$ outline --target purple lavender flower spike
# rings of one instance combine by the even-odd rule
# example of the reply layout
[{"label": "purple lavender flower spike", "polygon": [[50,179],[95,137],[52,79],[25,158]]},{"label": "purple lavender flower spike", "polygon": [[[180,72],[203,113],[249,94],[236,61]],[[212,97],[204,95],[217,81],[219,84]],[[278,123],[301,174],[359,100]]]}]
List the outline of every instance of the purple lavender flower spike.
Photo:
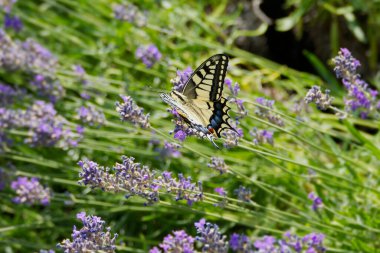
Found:
[{"label": "purple lavender flower spike", "polygon": [[145,46],[141,46],[138,48],[137,49],[135,54],[136,58],[140,60],[145,64],[147,68],[151,68],[157,62],[162,58],[162,55],[156,46],[152,44]]},{"label": "purple lavender flower spike", "polygon": [[113,11],[115,19],[117,19],[121,21],[128,22],[134,24],[139,27],[145,26],[147,22],[147,17],[141,12],[139,10],[136,6],[130,3],[126,4],[115,4],[113,7]]},{"label": "purple lavender flower spike", "polygon": [[164,187],[167,191],[171,193],[176,194],[175,200],[177,201],[183,199],[187,200],[187,204],[190,205],[195,202],[202,200],[203,196],[203,191],[201,182],[198,182],[198,184],[192,183],[190,176],[186,178],[181,174],[178,175],[178,180],[172,177],[170,172],[162,172],[162,177],[159,177],[156,182]]},{"label": "purple lavender flower spike", "polygon": [[197,230],[197,235],[196,240],[202,243],[202,251],[204,252],[215,253],[227,253],[229,248],[228,243],[226,236],[221,234],[219,230],[219,228],[216,224],[212,224],[208,222],[207,223],[205,219],[201,219],[200,221],[195,223],[195,226]]},{"label": "purple lavender flower spike", "polygon": [[31,205],[36,204],[49,205],[50,201],[50,188],[44,188],[39,182],[38,178],[31,178],[30,180],[26,177],[18,177],[17,180],[11,183],[11,188],[17,193],[17,197],[13,198],[13,201],[18,204],[24,204]]},{"label": "purple lavender flower spike", "polygon": [[84,160],[86,161],[81,161],[77,164],[82,168],[82,172],[79,175],[81,179],[78,184],[88,185],[92,188],[100,188],[105,191],[114,192],[124,191],[127,192],[126,198],[137,195],[147,200],[149,204],[159,201],[159,185],[155,181],[155,172],[153,172],[146,166],[142,166],[138,163],[135,163],[133,157],[129,158],[124,156],[122,158],[122,164],[117,163],[111,170],[109,168],[105,168],[92,161]]},{"label": "purple lavender flower spike", "polygon": [[211,157],[211,163],[208,163],[207,166],[215,170],[220,172],[220,174],[222,174],[227,173],[229,168],[227,164],[225,163],[223,158],[219,157]]},{"label": "purple lavender flower spike", "polygon": [[181,71],[178,70],[177,72],[177,76],[169,81],[173,84],[173,90],[175,90],[181,93],[186,83],[190,77],[192,75],[193,71],[191,67],[187,67],[185,70]]},{"label": "purple lavender flower spike", "polygon": [[41,249],[39,252],[40,253],[55,253],[55,251],[50,249],[48,250]]},{"label": "purple lavender flower spike", "polygon": [[253,141],[255,145],[259,145],[262,144],[267,143],[271,145],[274,145],[273,134],[273,132],[268,130],[258,130],[255,126],[250,133],[251,136],[253,136]]},{"label": "purple lavender flower spike", "polygon": [[277,114],[272,111],[274,104],[275,101],[274,100],[270,100],[260,97],[256,99],[256,102],[263,106],[257,106],[256,109],[255,113],[260,117],[263,118],[265,118],[270,122],[281,127],[282,127],[285,125],[283,119]]},{"label": "purple lavender flower spike", "polygon": [[199,181],[197,185],[191,182],[191,177],[185,178],[181,174],[178,176],[178,180],[172,177],[170,172],[163,172],[161,176],[156,175],[156,172],[151,170],[148,166],[144,166],[138,163],[135,163],[133,157],[127,157],[123,156],[122,159],[123,160],[122,164],[116,163],[114,167],[111,169],[100,166],[96,163],[88,160],[81,161],[77,164],[82,168],[82,172],[79,174],[80,178],[79,183],[90,186],[92,188],[100,188],[105,191],[110,192],[118,192],[122,191],[127,193],[126,198],[133,196],[139,196],[147,200],[149,205],[159,201],[159,191],[162,189],[169,193],[174,194],[176,200],[184,199],[188,201],[188,204],[201,200],[203,195],[202,185]]},{"label": "purple lavender flower spike", "polygon": [[34,146],[50,146],[69,147],[76,143],[75,140],[79,137],[76,134],[72,133],[70,129],[66,128],[65,123],[65,119],[57,115],[57,113],[51,103],[46,103],[43,101],[37,101],[24,112],[20,113],[19,120],[14,120],[12,123],[14,127],[27,127],[29,130],[29,137],[24,141]]},{"label": "purple lavender flower spike", "polygon": [[119,96],[123,99],[123,103],[116,102],[116,110],[120,115],[122,121],[129,121],[133,123],[134,125],[138,125],[143,128],[147,128],[150,127],[149,120],[149,114],[144,114],[144,110],[136,105],[136,104],[130,96],[125,96],[121,95]]},{"label": "purple lavender flower spike", "polygon": [[16,16],[11,16],[10,14],[6,14],[5,17],[4,24],[4,28],[7,29],[12,29],[17,33],[21,31],[23,27],[23,24],[20,18]]},{"label": "purple lavender flower spike", "polygon": [[251,200],[252,196],[251,190],[250,189],[245,187],[241,185],[240,184],[239,188],[235,189],[234,192],[236,196],[237,194],[238,199],[245,202],[249,202]]},{"label": "purple lavender flower spike", "polygon": [[52,77],[46,77],[40,74],[36,74],[31,82],[32,87],[36,88],[39,95],[48,97],[52,103],[54,103],[59,99],[64,96],[64,90],[59,81],[59,80],[51,78]]},{"label": "purple lavender flower spike", "polygon": [[341,79],[344,86],[348,92],[348,95],[344,98],[345,104],[345,111],[347,112],[356,114],[363,118],[367,118],[370,113],[376,111],[379,101],[377,97],[378,93],[377,91],[369,88],[369,86],[361,77],[357,72],[358,67],[360,66],[360,62],[352,56],[351,52],[347,48],[342,48],[339,52],[338,56],[333,59],[333,62],[335,66],[334,69],[337,77]]},{"label": "purple lavender flower spike", "polygon": [[157,247],[152,247],[154,248],[150,249],[149,253],[162,253],[162,251]]},{"label": "purple lavender flower spike", "polygon": [[[171,234],[168,235],[164,238],[163,243],[160,244],[161,249],[166,253],[176,252],[187,253],[191,253],[195,252],[194,247],[194,238],[186,233],[183,229],[178,231],[172,231],[173,235]],[[149,251],[151,253],[156,253],[161,252],[156,246]]]},{"label": "purple lavender flower spike", "polygon": [[251,242],[247,236],[243,234],[239,235],[240,234],[233,233],[230,238],[229,244],[231,249],[235,252],[242,253],[253,253],[253,246]]},{"label": "purple lavender flower spike", "polygon": [[275,245],[276,240],[274,237],[270,236],[265,236],[255,241],[254,244],[255,248],[259,250],[259,252],[276,252],[274,243]]},{"label": "purple lavender flower spike", "polygon": [[187,135],[185,131],[181,130],[179,130],[175,132],[174,137],[176,139],[182,142],[186,139]]},{"label": "purple lavender flower spike", "polygon": [[307,93],[304,99],[307,104],[314,102],[320,110],[325,110],[329,108],[334,98],[329,96],[330,92],[327,88],[325,91],[325,93],[322,92],[319,86],[313,86]]},{"label": "purple lavender flower spike", "polygon": [[166,141],[164,143],[164,147],[160,149],[159,150],[161,159],[162,158],[177,158],[181,156],[181,152],[178,150],[181,146],[175,143],[171,143]]},{"label": "purple lavender flower spike", "polygon": [[0,83],[0,106],[6,106],[12,104],[15,98],[22,95],[23,94],[19,91],[8,85]]},{"label": "purple lavender flower spike", "polygon": [[81,123],[86,123],[90,125],[91,126],[100,126],[104,125],[105,121],[105,117],[102,111],[98,111],[94,106],[90,106],[86,107],[82,106],[77,111],[79,119],[83,122]]},{"label": "purple lavender flower spike", "polygon": [[218,187],[213,190],[221,196],[226,196],[227,194],[227,193],[223,187]]},{"label": "purple lavender flower spike", "polygon": [[314,192],[310,192],[308,195],[308,198],[313,201],[312,208],[315,211],[319,210],[318,209],[323,207],[323,203],[321,198],[317,196]]},{"label": "purple lavender flower spike", "polygon": [[105,227],[105,222],[100,217],[88,215],[88,217],[85,212],[77,213],[77,218],[83,223],[83,227],[79,230],[74,225],[72,236],[72,242],[70,239],[66,239],[57,245],[58,248],[62,249],[66,252],[74,253],[75,252],[98,252],[98,251],[110,253],[115,252],[116,247],[115,242],[118,236],[116,233],[112,236],[110,227]]}]

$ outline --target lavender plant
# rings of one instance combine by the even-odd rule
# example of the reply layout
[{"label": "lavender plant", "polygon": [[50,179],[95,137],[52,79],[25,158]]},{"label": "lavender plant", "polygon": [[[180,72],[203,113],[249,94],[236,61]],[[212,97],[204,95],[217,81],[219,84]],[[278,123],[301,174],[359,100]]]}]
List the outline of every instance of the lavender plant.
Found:
[{"label": "lavender plant", "polygon": [[345,110],[349,113],[357,114],[362,118],[367,118],[371,113],[375,113],[380,107],[379,101],[377,97],[378,91],[369,87],[369,86],[361,77],[357,72],[358,67],[360,66],[360,62],[354,58],[349,50],[345,48],[341,48],[339,52],[338,56],[333,59],[333,62],[335,66],[334,68],[337,78],[341,79],[344,86],[348,93],[346,98],[345,96]]},{"label": "lavender plant", "polygon": [[122,158],[122,164],[116,163],[113,169],[105,168],[92,161],[81,161],[78,163],[82,170],[79,175],[80,179],[79,184],[87,185],[93,188],[99,188],[107,192],[124,192],[126,198],[133,196],[139,196],[147,201],[147,204],[152,204],[160,201],[160,190],[175,195],[175,200],[186,199],[189,205],[190,205],[194,202],[201,200],[203,195],[202,190],[202,186],[200,182],[198,182],[198,186],[191,182],[191,178],[185,178],[179,173],[178,180],[172,177],[170,172],[162,172],[160,176],[156,171],[151,170],[148,166],[143,166],[139,163],[135,163],[133,157],[129,158],[124,156]]},{"label": "lavender plant", "polygon": [[64,250],[64,252],[70,253],[83,252],[106,252],[108,253],[115,252],[116,247],[115,244],[118,234],[115,234],[112,236],[110,227],[105,227],[105,221],[101,219],[102,218],[97,216],[87,215],[83,212],[77,214],[77,218],[82,222],[83,226],[80,230],[77,230],[76,226],[73,227],[72,239],[64,239],[61,243],[57,244],[57,247]]},{"label": "lavender plant", "polygon": [[138,47],[135,53],[136,58],[140,60],[144,63],[147,68],[152,68],[155,63],[161,60],[162,56],[162,55],[156,46],[152,44],[144,46],[142,46]]},{"label": "lavender plant", "polygon": [[17,204],[23,204],[32,205],[36,204],[49,205],[51,196],[51,192],[49,188],[42,186],[37,178],[33,178],[29,179],[26,177],[19,177],[11,183],[11,187],[15,192],[18,195],[12,199]]},{"label": "lavender plant", "polygon": [[122,103],[116,102],[116,110],[120,115],[122,121],[129,121],[133,123],[134,125],[138,125],[143,128],[147,128],[150,126],[149,121],[149,114],[144,114],[144,110],[136,105],[136,104],[130,96],[122,96],[121,94],[120,98],[121,97],[123,101]]}]

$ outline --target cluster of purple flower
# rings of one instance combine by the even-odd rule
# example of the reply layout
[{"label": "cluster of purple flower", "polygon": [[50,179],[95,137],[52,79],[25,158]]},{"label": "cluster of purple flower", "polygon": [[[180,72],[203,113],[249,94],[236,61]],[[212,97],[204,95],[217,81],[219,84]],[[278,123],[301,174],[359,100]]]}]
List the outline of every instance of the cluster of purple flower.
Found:
[{"label": "cluster of purple flower", "polygon": [[179,92],[182,92],[186,83],[190,77],[192,75],[193,71],[191,67],[187,67],[185,70],[181,71],[177,70],[177,74],[175,78],[171,79],[170,81],[173,85],[173,90],[175,90]]},{"label": "cluster of purple flower", "polygon": [[252,196],[251,189],[245,187],[241,185],[240,184],[239,188],[238,188],[234,190],[234,194],[238,197],[238,199],[245,202],[249,202],[251,200]]},{"label": "cluster of purple flower", "polygon": [[[159,245],[164,252],[176,252],[189,253],[193,253],[194,251],[194,243],[195,239],[191,236],[187,235],[187,234],[184,230],[181,230],[177,231],[172,231],[173,235],[170,234],[166,236],[161,244]],[[159,253],[163,252],[157,247],[154,247],[148,252],[151,253]]]},{"label": "cluster of purple flower", "polygon": [[236,120],[236,123],[232,123],[232,125],[230,121],[231,126],[236,130],[236,132],[230,129],[226,130],[227,131],[222,132],[222,136],[225,138],[223,144],[224,147],[228,149],[232,148],[238,145],[239,141],[243,136],[243,131],[242,129],[237,127],[240,121]]},{"label": "cluster of purple flower", "polygon": [[313,86],[308,92],[306,95],[304,99],[307,104],[313,102],[317,105],[320,110],[325,110],[329,108],[330,107],[333,100],[333,97],[330,97],[330,92],[327,88],[325,91],[325,93],[322,92],[319,86]]},{"label": "cluster of purple flower", "polygon": [[338,56],[333,59],[333,63],[335,64],[334,70],[338,78],[342,79],[342,83],[343,83],[348,92],[348,96],[345,99],[345,110],[350,113],[359,114],[361,118],[366,118],[370,113],[380,109],[380,101],[377,99],[378,91],[373,89],[369,88],[369,86],[361,77],[357,72],[358,67],[360,66],[360,62],[354,58],[349,50],[345,48],[341,48],[339,52]]},{"label": "cluster of purple flower", "polygon": [[0,46],[1,50],[0,59],[1,67],[2,67],[8,70],[22,70],[26,72],[35,74],[42,73],[49,75],[54,75],[56,68],[58,64],[57,59],[45,48],[30,38],[23,42],[18,42],[20,41],[13,42],[11,38],[3,31],[5,30],[0,30]]},{"label": "cluster of purple flower", "polygon": [[126,4],[115,4],[113,7],[113,11],[115,19],[116,19],[134,24],[139,27],[145,26],[147,22],[147,18],[138,8],[138,7],[130,3]]},{"label": "cluster of purple flower", "polygon": [[313,192],[311,192],[308,194],[308,198],[313,201],[312,208],[315,211],[319,210],[318,209],[323,207],[323,203],[322,199]]},{"label": "cluster of purple flower", "polygon": [[110,253],[115,252],[116,247],[115,242],[118,236],[116,233],[112,236],[110,227],[105,227],[105,221],[102,220],[101,217],[89,215],[83,212],[77,214],[77,218],[83,223],[83,227],[79,230],[74,225],[72,236],[72,241],[68,239],[63,240],[61,243],[57,244],[57,247],[63,249],[66,253],[85,252],[105,252]]},{"label": "cluster of purple flower", "polygon": [[265,118],[270,122],[281,127],[285,126],[284,125],[284,122],[282,118],[277,114],[273,112],[273,106],[275,101],[274,100],[270,100],[260,97],[256,99],[256,102],[262,106],[257,106],[256,109],[255,113],[260,117],[263,118]]},{"label": "cluster of purple flower", "polygon": [[150,45],[138,47],[135,53],[136,58],[140,60],[145,64],[147,68],[151,68],[157,62],[162,58],[162,55],[156,46],[152,44],[150,44]]},{"label": "cluster of purple flower", "polygon": [[43,95],[47,95],[53,103],[64,95],[63,88],[58,80],[56,79],[55,74],[58,63],[57,59],[45,48],[30,38],[23,42],[17,41],[13,43],[12,39],[0,28],[0,67],[9,71],[20,70],[25,72],[33,76],[33,80],[31,82],[33,88],[34,86],[38,93]]},{"label": "cluster of purple flower", "polygon": [[0,108],[1,115],[0,122],[0,133],[5,133],[5,130],[13,128],[28,129],[29,135],[25,142],[33,146],[55,146],[64,148],[72,146],[76,146],[78,141],[81,137],[81,132],[73,133],[65,124],[66,121],[63,117],[59,116],[51,103],[47,103],[43,101],[37,101],[26,110],[19,110]]},{"label": "cluster of purple flower", "polygon": [[225,162],[223,158],[219,157],[211,157],[211,163],[206,164],[209,165],[207,166],[217,171],[221,174],[227,173],[229,169],[229,167]]},{"label": "cluster of purple flower", "polygon": [[150,127],[149,120],[149,114],[144,114],[144,110],[138,106],[136,104],[130,96],[125,96],[121,95],[119,96],[123,99],[123,103],[116,102],[116,110],[120,115],[122,121],[129,121],[133,123],[134,125],[138,125],[143,128],[147,128]]},{"label": "cluster of purple flower", "polygon": [[[194,224],[197,230],[197,235],[195,239],[182,230],[173,232],[174,236],[170,235],[166,236],[163,243],[160,246],[164,253],[175,252],[183,252],[190,253],[199,252],[194,249],[194,244],[195,240],[200,242],[202,246],[202,252],[219,253],[227,253],[229,249],[238,253],[271,253],[290,252],[299,253],[303,252],[312,253],[322,253],[326,252],[326,248],[323,246],[324,236],[323,234],[313,233],[307,234],[303,238],[289,232],[284,233],[283,239],[278,240],[272,236],[265,236],[252,242],[249,237],[243,234],[234,233],[230,236],[230,240],[227,242],[227,236],[223,235],[216,224],[209,223],[204,219],[202,219]],[[150,253],[159,253],[163,252],[157,247],[150,249]]]},{"label": "cluster of purple flower", "polygon": [[13,201],[18,204],[26,204],[31,205],[39,203],[43,205],[48,205],[50,202],[50,197],[51,193],[49,188],[45,188],[42,186],[37,178],[31,178],[30,180],[26,177],[18,177],[17,180],[11,183],[11,188],[17,193],[17,197],[13,198]]},{"label": "cluster of purple flower", "polygon": [[218,201],[214,206],[217,206],[223,208],[227,206],[228,202],[227,195],[227,191],[222,187],[218,187],[214,189],[215,192],[219,194],[219,195],[223,197],[222,200]]},{"label": "cluster of purple flower", "polygon": [[33,79],[30,83],[32,87],[34,87],[39,95],[47,97],[51,102],[55,103],[59,98],[63,97],[65,92],[63,88],[58,80],[49,76],[45,76],[40,74],[36,74]]},{"label": "cluster of purple flower", "polygon": [[0,83],[0,106],[7,106],[13,103],[15,98],[21,96],[22,94],[22,92],[8,85]]},{"label": "cluster of purple flower", "polygon": [[17,33],[21,31],[23,27],[23,24],[20,18],[16,16],[12,16],[12,15],[8,13],[5,15],[4,22],[4,28],[7,29],[12,29]]},{"label": "cluster of purple flower", "polygon": [[202,243],[202,250],[203,252],[218,253],[227,253],[229,247],[227,239],[228,238],[220,233],[218,225],[207,222],[204,218],[194,224],[196,228],[197,232],[196,240]]},{"label": "cluster of purple flower", "polygon": [[232,80],[228,79],[225,79],[225,83],[228,87],[230,91],[231,95],[228,97],[228,101],[235,104],[238,110],[239,117],[238,115],[237,119],[245,117],[248,113],[246,109],[243,104],[244,101],[242,99],[238,99],[237,97],[240,90],[240,87],[238,83],[236,82],[233,86],[232,84]]},{"label": "cluster of purple flower", "polygon": [[105,121],[105,117],[102,111],[98,111],[94,106],[89,106],[87,107],[81,106],[77,111],[79,119],[84,123],[88,124],[91,126],[100,126],[104,125]]},{"label": "cluster of purple flower", "polygon": [[250,133],[251,136],[253,136],[253,141],[255,145],[258,145],[266,143],[273,145],[274,143],[273,136],[273,132],[268,130],[258,130],[255,126]]},{"label": "cluster of purple flower", "polygon": [[159,189],[165,189],[165,192],[171,193],[176,195],[175,199],[177,200],[186,199],[189,205],[190,205],[194,202],[201,200],[203,195],[202,190],[202,186],[199,181],[197,185],[191,182],[191,178],[185,178],[180,174],[177,179],[171,177],[171,173],[164,171],[161,175],[157,175],[156,171],[152,171],[148,166],[142,166],[138,163],[135,163],[133,157],[128,158],[124,156],[122,158],[122,164],[117,163],[112,169],[105,168],[92,161],[81,161],[77,164],[82,168],[82,172],[79,175],[81,179],[78,183],[88,185],[92,188],[100,188],[105,191],[112,192],[116,192],[123,191],[127,192],[126,198],[137,195],[147,200],[149,205],[159,201]]}]

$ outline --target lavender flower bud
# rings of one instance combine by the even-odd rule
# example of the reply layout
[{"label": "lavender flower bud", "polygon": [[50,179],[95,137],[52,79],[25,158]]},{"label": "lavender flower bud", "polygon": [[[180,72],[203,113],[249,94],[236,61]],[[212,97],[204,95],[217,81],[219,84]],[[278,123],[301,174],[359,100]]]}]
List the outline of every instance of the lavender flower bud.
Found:
[{"label": "lavender flower bud", "polygon": [[166,158],[177,158],[181,156],[181,152],[178,150],[181,146],[175,143],[170,143],[166,141],[164,141],[164,147],[160,149],[158,149],[159,153],[160,153],[160,157],[165,159]]},{"label": "lavender flower bud", "polygon": [[[281,127],[285,126],[284,122],[280,116],[272,111],[274,103],[274,100],[268,100],[264,98],[260,97],[256,99],[256,102],[260,104],[261,106],[257,106],[256,109],[255,113],[260,117],[263,118],[265,118],[270,122]],[[264,106],[266,107],[262,107],[262,106]]]},{"label": "lavender flower bud", "polygon": [[255,241],[254,244],[255,248],[259,250],[259,252],[276,252],[274,242],[275,244],[276,240],[274,237],[270,236],[265,236]]},{"label": "lavender flower bud", "polygon": [[50,203],[50,188],[44,188],[39,182],[38,178],[31,178],[30,180],[26,177],[18,177],[17,180],[11,183],[11,188],[15,191],[18,196],[12,199],[16,204],[24,204],[31,205],[39,203],[46,206]]},{"label": "lavender flower bud", "polygon": [[91,126],[100,126],[104,125],[105,121],[105,117],[102,111],[98,111],[95,107],[91,106],[86,107],[82,106],[77,110],[78,116],[78,118],[83,122],[81,123],[86,123],[90,125]]},{"label": "lavender flower bud", "polygon": [[112,229],[109,227],[105,228],[105,222],[100,217],[88,215],[87,217],[85,212],[77,213],[77,218],[83,223],[83,227],[79,230],[74,225],[72,236],[72,241],[68,239],[63,240],[61,243],[57,244],[57,247],[63,249],[66,253],[89,252],[98,252],[98,251],[110,253],[115,252],[116,247],[115,242],[118,235],[114,234],[113,238],[110,230]]},{"label": "lavender flower bud", "polygon": [[229,168],[229,166],[225,163],[223,158],[213,157],[211,157],[211,163],[208,163],[207,166],[216,170],[220,172],[220,174],[227,173]]},{"label": "lavender flower bud", "polygon": [[48,97],[51,102],[55,103],[56,101],[64,96],[64,89],[61,85],[59,81],[59,80],[51,78],[52,77],[46,77],[40,74],[36,74],[31,82],[32,87],[36,88],[39,95]]},{"label": "lavender flower bud", "polygon": [[5,106],[9,105],[13,103],[15,97],[21,96],[22,94],[21,92],[8,85],[2,84],[0,82],[0,106]]},{"label": "lavender flower bud", "polygon": [[192,75],[193,71],[191,67],[187,67],[185,70],[181,71],[178,70],[177,72],[177,76],[169,81],[173,84],[173,90],[175,90],[181,93],[186,83],[190,77]]},{"label": "lavender flower bud", "polygon": [[159,177],[156,181],[156,183],[162,185],[166,190],[168,192],[172,193],[176,195],[175,200],[177,201],[183,199],[187,200],[187,204],[190,205],[195,202],[202,200],[203,196],[203,191],[201,181],[196,184],[191,182],[191,177],[186,178],[181,174],[178,175],[178,180],[172,177],[170,172],[162,172],[162,177]]},{"label": "lavender flower bud", "polygon": [[229,244],[231,249],[235,252],[242,253],[249,253],[254,252],[253,249],[252,244],[247,236],[243,234],[239,235],[240,234],[233,233],[230,238]]},{"label": "lavender flower bud", "polygon": [[[170,234],[166,236],[160,246],[163,250],[165,253],[176,252],[191,253],[195,252],[194,249],[194,238],[186,233],[183,229],[178,231],[172,231],[173,235]],[[150,250],[150,253],[161,252],[157,247],[154,247],[154,248]]]},{"label": "lavender flower bud", "polygon": [[151,68],[157,62],[162,58],[162,56],[160,52],[156,46],[152,44],[145,46],[141,46],[138,48],[137,49],[135,54],[136,58],[140,60],[145,64],[147,68]]},{"label": "lavender flower bud", "polygon": [[117,19],[121,21],[128,22],[134,24],[139,27],[145,26],[147,22],[147,18],[144,14],[139,11],[138,7],[130,3],[126,4],[115,4],[113,7],[113,11],[115,19]]},{"label": "lavender flower bud", "polygon": [[317,196],[314,192],[310,192],[308,195],[308,198],[313,201],[312,208],[314,211],[318,211],[316,210],[323,207],[323,203],[321,198]]},{"label": "lavender flower bud", "polygon": [[192,183],[190,178],[185,178],[180,174],[177,180],[171,177],[170,172],[163,172],[161,176],[157,176],[155,171],[151,171],[149,167],[134,162],[134,157],[129,158],[124,156],[122,158],[122,164],[117,163],[112,169],[105,168],[92,161],[81,161],[77,164],[82,168],[82,172],[79,175],[81,179],[78,183],[88,185],[92,188],[100,188],[105,191],[112,192],[126,192],[126,198],[133,196],[139,196],[147,200],[149,205],[159,201],[159,190],[162,189],[169,193],[174,194],[176,200],[186,199],[189,205],[196,201],[201,200],[203,195],[201,184],[199,181],[198,186]]},{"label": "lavender flower bud", "polygon": [[205,219],[201,219],[200,221],[195,223],[195,226],[197,230],[197,235],[196,240],[202,243],[203,247],[202,248],[202,252],[217,253],[227,253],[229,248],[226,236],[221,234],[219,230],[219,228],[216,224],[212,224],[208,222],[207,221],[207,224]]},{"label": "lavender flower bud", "polygon": [[149,114],[143,114],[144,110],[136,105],[132,98],[129,96],[125,96],[119,95],[123,99],[123,103],[116,102],[116,110],[120,115],[122,121],[129,121],[133,123],[135,125],[140,125],[140,127],[145,128],[146,128],[150,127],[149,120]]},{"label": "lavender flower bud", "polygon": [[333,59],[333,63],[335,64],[334,70],[336,73],[337,77],[342,79],[342,82],[347,90],[349,94],[344,98],[345,104],[345,111],[352,113],[358,114],[362,118],[366,118],[372,112],[374,112],[379,109],[379,101],[377,98],[378,92],[369,88],[367,83],[361,79],[360,75],[356,73],[357,69],[360,65],[360,62],[353,57],[348,49],[342,48],[340,51],[338,56]]},{"label": "lavender flower bud", "polygon": [[273,146],[274,144],[273,136],[273,132],[272,131],[264,130],[258,130],[255,126],[251,132],[250,130],[250,135],[254,137],[253,141],[255,145],[259,145],[262,144],[267,143]]},{"label": "lavender flower bud", "polygon": [[251,190],[250,189],[245,187],[241,185],[240,184],[239,188],[235,189],[234,192],[236,196],[237,194],[238,199],[245,202],[249,202],[251,200],[252,196]]},{"label": "lavender flower bud", "polygon": [[10,14],[6,14],[5,16],[4,25],[5,29],[12,29],[17,33],[21,31],[23,27],[23,24],[20,18],[16,16],[11,16]]},{"label": "lavender flower bud", "polygon": [[334,98],[329,96],[330,92],[330,91],[326,89],[324,94],[323,92],[322,92],[319,86],[313,86],[308,92],[304,98],[305,102],[309,104],[309,103],[314,102],[318,107],[318,109],[323,110],[325,110],[329,108]]}]

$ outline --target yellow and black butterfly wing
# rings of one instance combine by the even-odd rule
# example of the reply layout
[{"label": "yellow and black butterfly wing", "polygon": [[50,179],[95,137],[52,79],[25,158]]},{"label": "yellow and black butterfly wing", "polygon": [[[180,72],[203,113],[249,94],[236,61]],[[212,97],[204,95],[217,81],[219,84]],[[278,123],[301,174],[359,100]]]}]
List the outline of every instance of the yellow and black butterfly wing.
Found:
[{"label": "yellow and black butterfly wing", "polygon": [[234,131],[236,131],[228,122],[231,117],[229,116],[228,112],[230,108],[227,104],[227,100],[221,96],[221,99],[215,102],[200,100],[197,99],[192,101],[197,109],[197,117],[201,119],[201,123],[209,129],[213,129],[213,133],[220,138],[221,136],[221,132],[226,129],[231,129]]},{"label": "yellow and black butterfly wing", "polygon": [[217,101],[221,99],[228,63],[228,56],[224,54],[218,54],[211,57],[201,64],[193,73],[185,85],[181,93],[189,99],[198,99],[212,102]]}]

